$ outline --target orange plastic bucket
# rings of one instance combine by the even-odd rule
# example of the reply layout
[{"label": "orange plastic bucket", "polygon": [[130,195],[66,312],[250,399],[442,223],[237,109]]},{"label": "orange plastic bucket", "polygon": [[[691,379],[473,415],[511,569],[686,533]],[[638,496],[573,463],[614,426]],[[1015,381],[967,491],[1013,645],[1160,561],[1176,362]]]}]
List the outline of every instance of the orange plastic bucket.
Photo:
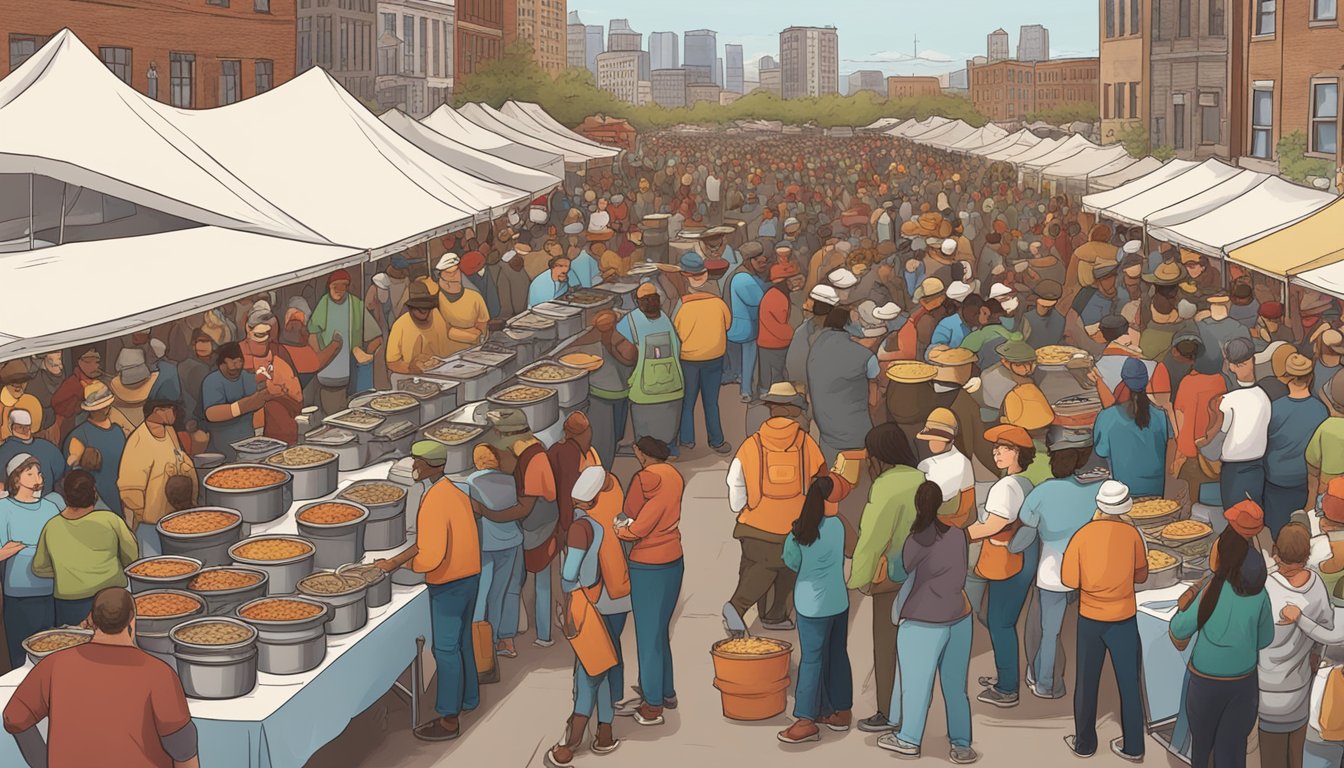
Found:
[{"label": "orange plastic bucket", "polygon": [[772,718],[784,712],[787,707],[787,691],[790,684],[789,668],[792,646],[785,641],[777,640],[784,648],[768,654],[750,655],[723,652],[719,649],[727,640],[714,643],[711,652],[715,674],[714,687],[720,691],[724,717],[741,721],[757,721]]}]

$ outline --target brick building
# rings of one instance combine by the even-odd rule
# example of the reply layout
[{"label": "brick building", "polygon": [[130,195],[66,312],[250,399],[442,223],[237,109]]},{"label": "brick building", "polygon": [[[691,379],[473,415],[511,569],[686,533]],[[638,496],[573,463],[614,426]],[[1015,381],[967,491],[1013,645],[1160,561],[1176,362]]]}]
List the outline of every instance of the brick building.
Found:
[{"label": "brick building", "polygon": [[117,4],[69,0],[43,0],[39,2],[7,2],[0,14],[0,36],[6,43],[0,50],[0,75],[13,71],[64,26],[70,28],[114,73],[138,91],[163,102],[186,108],[207,108],[232,103],[270,89],[294,77],[296,60],[296,0],[234,0],[220,3],[184,3],[173,0],[125,0]]},{"label": "brick building", "polygon": [[453,84],[454,5],[442,0],[384,0],[378,4],[380,29],[376,86],[378,104],[384,108],[398,107],[418,120],[452,99]]},{"label": "brick building", "polygon": [[566,0],[513,0],[516,4],[516,31],[518,39],[525,41],[532,47],[534,62],[545,71],[553,75],[565,69],[568,64],[568,33],[566,21]]},{"label": "brick building", "polygon": [[942,90],[939,78],[935,76],[892,76],[886,78],[885,92],[888,100],[925,96],[936,96],[941,94]]},{"label": "brick building", "polygon": [[[1149,128],[1149,58],[1151,0],[1098,0],[1100,15],[1100,68],[1101,144],[1119,143],[1124,132],[1134,127]],[[1167,0],[1189,4],[1196,0]]]},{"label": "brick building", "polygon": [[657,69],[651,72],[650,89],[652,102],[659,106],[670,109],[683,107],[687,106],[687,90],[689,78],[689,71],[683,68]]},{"label": "brick building", "polygon": [[1228,85],[1230,24],[1227,18],[1227,0],[1149,0],[1151,4],[1149,84],[1149,134],[1152,147],[1171,147],[1180,159],[1230,158],[1229,90]]},{"label": "brick building", "polygon": [[374,99],[376,90],[377,2],[373,0],[336,4],[324,3],[319,0],[297,0],[296,73],[301,73],[315,66],[323,68],[350,93],[367,102]]},{"label": "brick building", "polygon": [[1068,105],[1097,105],[1099,66],[1097,58],[1072,58],[1037,62],[1005,60],[984,64],[968,63],[968,83],[971,100],[976,109],[994,121],[1022,121],[1031,113],[1047,111]]},{"label": "brick building", "polygon": [[490,61],[501,58],[506,45],[506,33],[511,36],[516,35],[516,22],[517,12],[515,0],[457,0],[454,53],[454,85],[460,88],[464,81]]}]

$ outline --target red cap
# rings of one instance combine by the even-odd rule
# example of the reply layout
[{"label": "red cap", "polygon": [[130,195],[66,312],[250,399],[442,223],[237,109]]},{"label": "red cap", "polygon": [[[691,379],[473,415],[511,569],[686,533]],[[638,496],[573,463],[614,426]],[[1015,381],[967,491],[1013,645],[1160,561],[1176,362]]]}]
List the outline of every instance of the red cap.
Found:
[{"label": "red cap", "polygon": [[462,256],[458,266],[464,275],[474,275],[480,272],[485,265],[485,258],[483,254],[478,251],[469,251]]},{"label": "red cap", "polygon": [[1271,320],[1278,320],[1282,318],[1284,314],[1284,308],[1282,303],[1278,302],[1267,302],[1260,305],[1259,314],[1260,317]]},{"label": "red cap", "polygon": [[770,269],[770,281],[774,282],[787,279],[800,273],[798,268],[792,261],[776,262]]},{"label": "red cap", "polygon": [[330,285],[335,282],[342,281],[349,283],[353,282],[348,271],[344,269],[337,269],[328,276],[327,285]]},{"label": "red cap", "polygon": [[1230,526],[1239,534],[1248,539],[1254,536],[1264,528],[1264,514],[1262,508],[1252,500],[1246,499],[1225,510],[1224,515]]}]

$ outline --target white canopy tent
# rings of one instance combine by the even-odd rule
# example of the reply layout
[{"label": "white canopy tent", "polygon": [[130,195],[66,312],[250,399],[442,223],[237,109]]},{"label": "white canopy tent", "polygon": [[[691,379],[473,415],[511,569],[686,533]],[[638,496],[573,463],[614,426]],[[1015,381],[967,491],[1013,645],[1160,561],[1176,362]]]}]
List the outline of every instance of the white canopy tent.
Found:
[{"label": "white canopy tent", "polygon": [[545,172],[531,169],[491,155],[458,142],[415,120],[401,111],[393,109],[383,114],[380,119],[404,138],[442,162],[478,178],[523,191],[535,197],[547,193],[563,180]]},{"label": "white canopy tent", "polygon": [[1082,201],[1084,212],[1095,213],[1110,206],[1116,205],[1122,202],[1187,173],[1199,164],[1193,161],[1172,160],[1149,173],[1110,190],[1085,196]]},{"label": "white canopy tent", "polygon": [[969,153],[986,157],[1016,147],[1021,147],[1018,151],[1022,151],[1038,143],[1042,140],[1027,130],[1023,129],[1007,135],[993,142],[984,145],[978,148],[963,150],[954,147],[952,151],[965,151]]},{"label": "white canopy tent", "polygon": [[1089,172],[1086,179],[1086,186],[1089,191],[1095,191],[1106,190],[1135,179],[1154,171],[1162,166],[1161,162],[1151,157],[1146,157],[1135,161],[1130,158],[1124,157]]},{"label": "white canopy tent", "polygon": [[886,135],[900,138],[923,133],[951,122],[946,118],[934,115],[922,120],[908,120],[887,131]]},{"label": "white canopy tent", "polygon": [[[1243,173],[1241,170],[1217,160],[1209,160],[1167,181],[1113,205],[1097,209],[1099,216],[1132,225],[1141,225],[1150,215],[1207,191]],[[1234,184],[1225,189],[1226,195],[1215,193],[1215,197],[1221,196],[1224,201],[1232,199],[1244,186]],[[1089,205],[1088,198],[1084,198],[1085,210]]]},{"label": "white canopy tent", "polygon": [[[1323,208],[1336,198],[1329,193],[1290,183],[1277,177],[1245,171],[1240,175],[1182,203],[1152,214],[1147,221],[1149,236],[1210,256],[1223,256],[1235,249],[1285,228]],[[1227,199],[1225,193],[1243,187],[1234,197]]]},{"label": "white canopy tent", "polygon": [[548,151],[517,143],[483,128],[465,119],[444,104],[420,121],[431,129],[460,143],[499,158],[558,177],[563,178],[565,170],[565,159],[558,148]]},{"label": "white canopy tent", "polygon": [[1127,151],[1122,146],[1115,145],[1107,147],[1095,146],[1086,147],[1079,152],[1065,159],[1040,167],[1039,172],[1042,178],[1055,180],[1076,179],[1084,179],[1091,173],[1101,168],[1114,166],[1118,162],[1124,167],[1138,161],[1128,155]]},{"label": "white canopy tent", "polygon": [[952,121],[939,117],[935,119],[930,117],[926,125],[913,128],[904,134],[904,138],[920,143],[920,139],[931,139],[954,127],[958,121]]},{"label": "white canopy tent", "polygon": [[602,150],[610,150],[611,146],[600,144],[576,132],[557,121],[537,103],[508,101],[503,105],[499,111],[506,115],[536,124],[546,130],[569,139],[583,143]]},{"label": "white canopy tent", "polygon": [[952,143],[947,147],[948,151],[957,152],[963,152],[984,147],[998,142],[1008,136],[1006,131],[993,123],[989,123],[959,141]]},{"label": "white canopy tent", "polygon": [[482,103],[468,103],[458,110],[462,116],[481,126],[520,143],[541,142],[539,148],[554,147],[564,154],[567,162],[585,164],[591,161],[610,160],[618,155],[620,150],[609,148],[601,149],[557,135],[533,125],[522,123]]},{"label": "white canopy tent", "polygon": [[1062,143],[1062,139],[1043,139],[1031,135],[1037,140],[1033,142],[1022,141],[1009,145],[998,150],[984,155],[987,160],[998,162],[1014,162],[1017,157],[1028,158],[1042,155],[1052,150]]},{"label": "white canopy tent", "polygon": [[1085,138],[1077,135],[1071,135],[1056,145],[1048,151],[1038,151],[1034,148],[1011,158],[1009,162],[1017,166],[1020,172],[1038,173],[1043,168],[1071,158],[1086,149],[1096,146]]},{"label": "white canopy tent", "polygon": [[936,149],[944,149],[976,132],[976,128],[959,120],[948,126],[921,137],[916,141]]},{"label": "white canopy tent", "polygon": [[861,131],[874,132],[883,132],[897,127],[906,121],[900,118],[890,117],[880,118],[869,125],[857,129]]}]

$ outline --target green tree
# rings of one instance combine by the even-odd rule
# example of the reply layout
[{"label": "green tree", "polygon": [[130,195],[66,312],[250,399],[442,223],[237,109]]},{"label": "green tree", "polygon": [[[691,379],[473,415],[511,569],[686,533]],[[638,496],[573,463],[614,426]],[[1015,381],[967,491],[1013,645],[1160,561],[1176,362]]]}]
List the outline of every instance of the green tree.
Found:
[{"label": "green tree", "polygon": [[1151,151],[1150,137],[1148,131],[1140,123],[1134,123],[1120,130],[1117,135],[1118,139],[1132,157],[1141,158],[1148,156]]},{"label": "green tree", "polygon": [[1280,175],[1299,183],[1308,183],[1309,177],[1334,178],[1334,166],[1329,160],[1307,157],[1307,138],[1304,132],[1296,131],[1282,136],[1276,147],[1278,155]]}]

